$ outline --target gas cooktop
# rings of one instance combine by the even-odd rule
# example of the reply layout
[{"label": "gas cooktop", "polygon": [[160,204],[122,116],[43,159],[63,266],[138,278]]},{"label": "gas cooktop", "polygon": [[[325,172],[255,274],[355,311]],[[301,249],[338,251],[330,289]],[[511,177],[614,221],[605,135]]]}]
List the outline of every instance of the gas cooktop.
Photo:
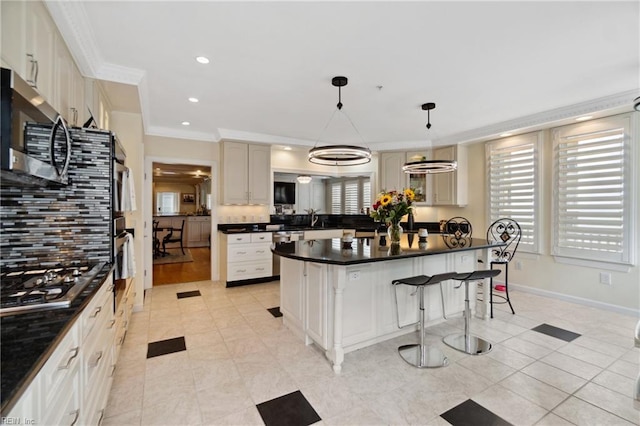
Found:
[{"label": "gas cooktop", "polygon": [[0,316],[4,316],[41,310],[45,310],[68,307],[78,295],[93,279],[106,263],[86,262],[74,262],[74,263],[51,266],[41,268],[37,267],[22,269],[4,270],[0,275],[1,288],[0,295]]}]

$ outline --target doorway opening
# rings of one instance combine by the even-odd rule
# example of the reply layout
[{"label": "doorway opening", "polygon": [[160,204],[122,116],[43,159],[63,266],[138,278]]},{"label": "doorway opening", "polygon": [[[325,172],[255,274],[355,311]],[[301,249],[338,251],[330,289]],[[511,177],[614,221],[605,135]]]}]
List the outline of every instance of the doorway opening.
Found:
[{"label": "doorway opening", "polygon": [[153,286],[207,280],[211,280],[211,217],[212,201],[211,197],[212,179],[211,167],[196,165],[152,162],[152,204]]}]

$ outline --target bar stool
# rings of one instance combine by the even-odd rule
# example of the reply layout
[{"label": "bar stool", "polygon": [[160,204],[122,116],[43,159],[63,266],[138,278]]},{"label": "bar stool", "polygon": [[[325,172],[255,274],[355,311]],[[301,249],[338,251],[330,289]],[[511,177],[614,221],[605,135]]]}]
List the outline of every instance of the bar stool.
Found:
[{"label": "bar stool", "polygon": [[491,343],[479,337],[470,334],[470,323],[471,313],[469,301],[469,282],[497,276],[501,271],[497,269],[493,270],[481,270],[465,273],[458,274],[452,278],[459,281],[463,281],[465,285],[464,334],[455,334],[449,335],[443,338],[444,343],[457,350],[473,355],[478,355],[488,353],[492,348]]},{"label": "bar stool", "polygon": [[[402,284],[417,287],[416,292],[418,293],[420,314],[418,323],[408,324],[404,326],[419,324],[420,344],[413,344],[403,345],[398,348],[399,355],[408,363],[418,368],[431,368],[442,367],[448,365],[448,360],[440,350],[436,348],[426,346],[424,341],[425,323],[424,290],[425,286],[438,284],[443,281],[451,279],[459,275],[455,273],[446,273],[429,276],[423,275],[399,279],[393,281],[395,300],[397,306],[397,285]],[[401,328],[398,314],[398,327]]]}]

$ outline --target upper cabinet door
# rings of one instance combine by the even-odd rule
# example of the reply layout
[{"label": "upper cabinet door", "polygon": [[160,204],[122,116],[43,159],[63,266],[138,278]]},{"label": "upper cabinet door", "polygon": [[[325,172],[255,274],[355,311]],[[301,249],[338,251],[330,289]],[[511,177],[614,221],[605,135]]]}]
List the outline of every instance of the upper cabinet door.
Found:
[{"label": "upper cabinet door", "polygon": [[27,2],[27,27],[26,43],[27,67],[28,81],[35,86],[39,93],[52,105],[56,104],[54,84],[55,64],[55,51],[57,35],[57,30],[45,6],[42,2],[37,2]]},{"label": "upper cabinet door", "polygon": [[456,171],[452,172],[435,174],[433,177],[433,205],[439,205],[448,206],[452,205],[463,206],[467,205],[467,188],[468,184],[467,179],[467,147],[460,145],[439,148],[434,150],[434,160],[454,160],[458,163]]},{"label": "upper cabinet door", "polygon": [[224,204],[261,204],[266,205],[270,204],[271,174],[270,163],[271,153],[269,145],[257,145],[235,142],[229,142],[225,141],[222,146],[223,174],[222,188]]},{"label": "upper cabinet door", "polygon": [[270,205],[271,181],[271,169],[270,165],[271,153],[271,149],[269,145],[248,145],[248,198],[249,204],[257,204]]},{"label": "upper cabinet door", "polygon": [[25,54],[26,50],[26,10],[27,2],[23,1],[2,1],[0,4],[1,26],[0,30],[1,36],[1,41],[0,52],[2,61],[2,65],[11,69],[18,73],[23,79],[27,80],[27,58]]},{"label": "upper cabinet door", "polygon": [[249,196],[248,191],[248,145],[244,143],[228,142],[224,141],[223,146],[223,204],[247,204]]},{"label": "upper cabinet door", "polygon": [[379,190],[382,191],[401,190],[405,188],[407,179],[401,167],[404,165],[406,156],[404,152],[382,152],[379,158],[380,180],[380,185]]}]

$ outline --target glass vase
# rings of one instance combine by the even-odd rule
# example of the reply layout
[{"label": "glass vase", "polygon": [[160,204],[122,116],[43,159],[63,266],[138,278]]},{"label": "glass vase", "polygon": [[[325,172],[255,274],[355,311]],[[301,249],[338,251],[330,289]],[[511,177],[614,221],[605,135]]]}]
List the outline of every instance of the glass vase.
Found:
[{"label": "glass vase", "polygon": [[388,226],[387,231],[390,243],[399,245],[403,232],[403,228],[399,225],[401,224],[393,224],[393,223]]}]

